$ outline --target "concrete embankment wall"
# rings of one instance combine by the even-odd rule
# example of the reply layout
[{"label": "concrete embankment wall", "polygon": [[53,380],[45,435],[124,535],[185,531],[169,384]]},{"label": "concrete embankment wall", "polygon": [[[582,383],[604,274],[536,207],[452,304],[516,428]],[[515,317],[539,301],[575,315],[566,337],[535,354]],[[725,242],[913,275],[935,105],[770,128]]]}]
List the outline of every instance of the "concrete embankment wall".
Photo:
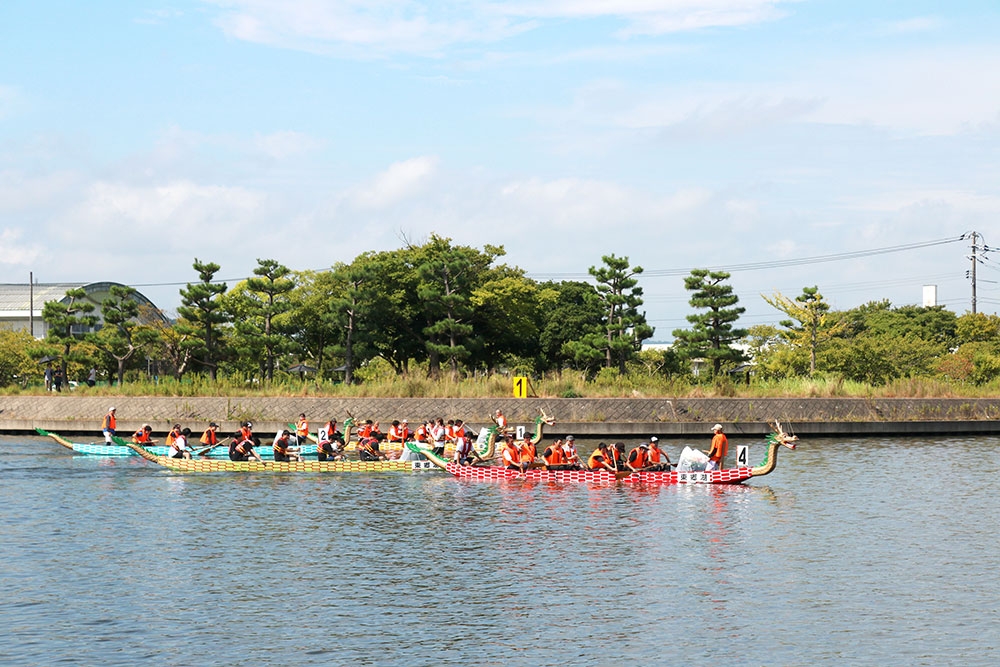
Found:
[{"label": "concrete embankment wall", "polygon": [[433,417],[460,418],[476,427],[490,424],[490,415],[500,407],[513,425],[531,425],[541,409],[557,421],[545,433],[557,436],[572,433],[581,437],[683,437],[705,434],[715,422],[721,422],[731,436],[756,435],[768,430],[767,422],[776,419],[790,425],[797,434],[814,436],[1000,433],[1000,399],[732,398],[488,399],[252,397],[245,398],[85,397],[81,396],[0,396],[0,433],[34,433],[35,427],[66,434],[98,434],[102,417],[112,405],[117,408],[118,432],[129,433],[149,422],[157,433],[166,433],[175,422],[199,432],[210,420],[220,423],[222,433],[233,432],[241,420],[253,421],[256,433],[271,433],[296,419],[303,411],[314,427],[332,417],[342,422],[350,412],[357,418],[379,420],[384,431],[393,419],[408,419],[412,429],[422,420]]}]

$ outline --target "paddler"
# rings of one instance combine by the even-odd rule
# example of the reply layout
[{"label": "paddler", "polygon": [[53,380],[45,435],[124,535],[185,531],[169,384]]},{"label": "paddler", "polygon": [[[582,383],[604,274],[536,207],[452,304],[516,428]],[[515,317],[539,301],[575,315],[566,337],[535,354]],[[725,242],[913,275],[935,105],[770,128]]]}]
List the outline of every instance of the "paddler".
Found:
[{"label": "paddler", "polygon": [[363,461],[383,461],[388,460],[388,457],[379,451],[379,442],[373,437],[361,438],[358,443],[359,458]]},{"label": "paddler", "polygon": [[102,422],[102,431],[106,444],[113,444],[112,436],[115,436],[116,426],[116,407],[110,407]]},{"label": "paddler", "polygon": [[309,429],[309,423],[304,413],[300,413],[298,421],[296,425],[295,443],[292,443],[300,446],[308,441]]},{"label": "paddler", "polygon": [[648,449],[648,445],[644,443],[632,449],[629,453],[625,463],[626,468],[634,472],[648,470],[649,462]]},{"label": "paddler", "polygon": [[505,465],[506,469],[512,470],[525,471],[521,464],[521,453],[520,449],[515,442],[513,436],[507,434],[502,452],[502,460]]},{"label": "paddler", "polygon": [[583,461],[579,456],[575,444],[575,437],[572,435],[568,435],[564,443],[563,442],[564,457],[568,465],[573,466],[568,469],[581,470],[585,469],[585,465]]},{"label": "paddler", "polygon": [[417,428],[414,435],[414,441],[421,443],[429,443],[430,441],[429,434],[430,430],[433,425],[432,421],[428,420],[423,423],[419,426]]},{"label": "paddler", "polygon": [[290,431],[286,429],[281,432],[280,436],[275,439],[272,446],[274,459],[277,462],[301,461],[301,457],[297,454],[290,451],[292,445],[292,435]]},{"label": "paddler", "polygon": [[208,427],[201,436],[200,441],[204,448],[212,448],[218,445],[218,438],[217,434],[218,428],[218,424],[211,421]]},{"label": "paddler", "polygon": [[593,471],[606,470],[612,472],[618,472],[611,462],[613,459],[609,451],[609,447],[606,443],[601,442],[588,459],[588,468]]},{"label": "paddler", "polygon": [[455,442],[454,462],[459,465],[467,465],[471,464],[473,460],[472,449],[472,442],[463,428],[456,431]]},{"label": "paddler", "polygon": [[543,451],[542,458],[544,463],[544,467],[548,470],[564,470],[569,469],[565,457],[565,452],[562,439],[557,439],[548,447]]},{"label": "paddler", "polygon": [[153,444],[156,442],[151,439],[151,427],[149,424],[145,424],[132,435],[132,443],[140,444],[144,446]]},{"label": "paddler", "polygon": [[659,448],[657,436],[651,436],[647,449],[647,455],[649,463],[648,469],[658,471],[669,471],[672,465],[667,454]]},{"label": "paddler", "polygon": [[191,459],[191,454],[187,446],[187,441],[191,432],[189,428],[184,428],[177,436],[170,445],[166,455],[170,458],[182,459]]},{"label": "paddler", "polygon": [[240,431],[232,437],[229,449],[229,458],[233,461],[245,461],[252,458],[258,461],[262,461],[261,457],[254,449],[255,442],[253,438],[251,430],[252,426],[249,422],[243,422]]},{"label": "paddler", "polygon": [[712,427],[713,435],[710,450],[705,452],[708,456],[709,460],[705,468],[706,471],[718,470],[722,469],[728,448],[728,441],[723,431],[722,425],[717,423]]},{"label": "paddler", "polygon": [[520,462],[523,469],[531,468],[536,461],[537,455],[537,450],[535,446],[528,437],[525,437],[520,446]]},{"label": "paddler", "polygon": [[165,439],[165,443],[168,447],[172,445],[176,438],[181,435],[181,427],[179,424],[175,424],[170,431]]},{"label": "paddler", "polygon": [[404,443],[409,437],[408,421],[404,419],[401,423],[399,420],[393,420],[391,424],[386,437],[386,441],[389,442]]},{"label": "paddler", "polygon": [[338,437],[336,419],[331,419],[322,427],[318,431],[317,455],[319,461],[332,461],[345,460],[342,450],[343,441],[342,436]]}]

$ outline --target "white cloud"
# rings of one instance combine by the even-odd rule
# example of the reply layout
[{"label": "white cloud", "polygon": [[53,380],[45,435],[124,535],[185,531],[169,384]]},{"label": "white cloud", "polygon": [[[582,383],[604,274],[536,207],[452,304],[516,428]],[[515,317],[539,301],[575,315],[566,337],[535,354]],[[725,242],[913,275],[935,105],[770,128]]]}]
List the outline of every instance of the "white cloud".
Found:
[{"label": "white cloud", "polygon": [[350,198],[357,207],[369,209],[379,209],[391,206],[420,193],[434,175],[438,162],[437,158],[430,156],[421,156],[392,164],[383,172],[379,174],[367,185],[355,191]]},{"label": "white cloud", "polygon": [[23,234],[20,230],[5,228],[0,232],[0,264],[29,266],[41,256],[42,249],[36,244],[25,245],[19,242]]},{"label": "white cloud", "polygon": [[259,153],[274,159],[281,160],[307,153],[313,150],[318,146],[318,142],[308,135],[303,133],[285,130],[267,134],[257,134],[254,138],[253,145]]},{"label": "white cloud", "polygon": [[410,53],[433,55],[450,46],[480,42],[495,42],[534,28],[544,21],[603,18],[615,19],[628,23],[618,36],[651,35],[713,27],[730,27],[777,19],[784,14],[777,8],[799,0],[626,0],[612,3],[599,0],[544,0],[517,2],[430,2],[426,0],[341,0],[332,2],[319,0],[204,0],[222,9],[216,23],[230,36],[247,41],[312,52],[372,57],[388,53]]},{"label": "white cloud", "polygon": [[921,17],[915,17],[889,23],[884,31],[888,34],[904,34],[933,31],[941,27],[944,24],[940,17],[932,16],[925,16]]}]

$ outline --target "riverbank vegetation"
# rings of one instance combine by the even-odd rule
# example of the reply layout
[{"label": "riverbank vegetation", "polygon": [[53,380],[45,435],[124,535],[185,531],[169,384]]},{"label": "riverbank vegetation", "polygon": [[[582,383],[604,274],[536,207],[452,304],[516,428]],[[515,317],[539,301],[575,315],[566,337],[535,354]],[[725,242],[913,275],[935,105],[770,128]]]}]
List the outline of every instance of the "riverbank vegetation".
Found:
[{"label": "riverbank vegetation", "polygon": [[[895,306],[880,300],[845,311],[832,311],[817,286],[805,287],[799,296],[761,295],[784,319],[777,325],[739,326],[742,309],[725,273],[695,270],[683,282],[690,295],[690,327],[673,331],[674,345],[660,349],[641,349],[654,332],[642,309],[641,268],[611,254],[589,269],[592,281],[535,281],[520,269],[500,263],[503,247],[471,248],[434,235],[425,243],[391,251],[364,253],[327,271],[295,272],[273,260],[260,259],[252,277],[231,287],[215,278],[221,266],[195,259],[196,280],[180,290],[179,318],[170,321],[136,307],[127,288],[115,288],[98,311],[78,294],[45,305],[43,316],[50,328],[47,338],[38,342],[23,332],[0,331],[0,385],[6,393],[41,393],[43,369],[51,365],[73,384],[73,392],[93,394],[211,396],[272,395],[440,397],[510,396],[513,376],[529,378],[529,395],[549,397],[654,396],[844,396],[971,397],[993,395],[1000,389],[1000,317],[978,313],[956,314],[941,307]],[[85,386],[89,375],[97,375],[97,387]],[[92,329],[99,313],[104,326]]]}]

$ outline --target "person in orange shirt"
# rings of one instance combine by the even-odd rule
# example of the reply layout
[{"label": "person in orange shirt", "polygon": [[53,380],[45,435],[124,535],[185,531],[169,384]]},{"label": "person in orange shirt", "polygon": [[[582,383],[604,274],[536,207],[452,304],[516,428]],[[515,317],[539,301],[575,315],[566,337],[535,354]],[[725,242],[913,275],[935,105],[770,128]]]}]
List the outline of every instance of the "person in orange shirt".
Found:
[{"label": "person in orange shirt", "polygon": [[705,452],[709,457],[709,461],[706,467],[706,471],[719,470],[723,468],[725,458],[728,448],[728,442],[727,438],[723,432],[723,428],[721,424],[715,424],[712,429],[714,434],[712,440],[710,451]]},{"label": "person in orange shirt", "polygon": [[497,408],[494,420],[499,428],[499,435],[505,435],[508,430],[508,423],[506,418],[500,409]]},{"label": "person in orange shirt", "polygon": [[601,442],[588,459],[588,468],[593,471],[606,470],[612,472],[617,472],[616,468],[610,463],[613,459],[609,451],[609,446],[605,443]]},{"label": "person in orange shirt", "polygon": [[650,440],[647,453],[649,464],[649,469],[659,471],[669,471],[672,465],[667,454],[659,448],[657,436],[652,436]]},{"label": "person in orange shirt", "polygon": [[210,422],[209,426],[203,433],[200,439],[201,444],[206,447],[214,447],[218,445],[218,438],[217,436],[218,424],[214,422]]},{"label": "person in orange shirt", "polygon": [[148,445],[156,443],[151,438],[151,426],[148,424],[144,424],[143,427],[135,432],[132,437],[132,442],[137,444]]},{"label": "person in orange shirt", "polygon": [[648,445],[642,444],[631,450],[625,462],[625,467],[634,472],[638,472],[647,469],[649,464],[648,449]]},{"label": "person in orange shirt", "polygon": [[387,442],[397,442],[401,443],[405,442],[409,434],[405,419],[403,423],[402,423],[397,420],[393,420],[388,431],[386,439]]},{"label": "person in orange shirt", "polygon": [[523,469],[531,468],[535,462],[537,457],[537,451],[535,445],[526,437],[520,446],[520,463]]},{"label": "person in orange shirt", "polygon": [[304,444],[308,441],[309,429],[309,423],[304,413],[300,413],[299,419],[296,425],[296,431],[295,438],[296,442],[291,444],[296,444],[300,446]]},{"label": "person in orange shirt", "polygon": [[521,453],[520,449],[514,441],[513,436],[506,436],[505,443],[502,452],[502,460],[505,465],[506,469],[523,471],[521,464]]}]

